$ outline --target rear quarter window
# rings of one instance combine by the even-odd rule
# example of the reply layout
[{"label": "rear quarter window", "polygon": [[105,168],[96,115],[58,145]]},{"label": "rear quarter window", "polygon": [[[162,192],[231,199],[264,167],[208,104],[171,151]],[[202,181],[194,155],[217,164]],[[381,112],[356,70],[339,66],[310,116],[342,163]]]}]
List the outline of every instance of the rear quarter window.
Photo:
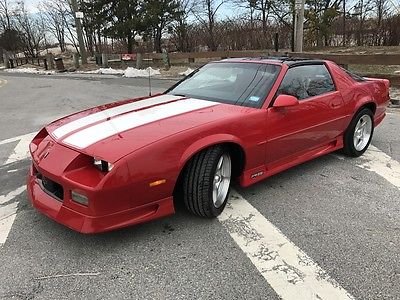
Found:
[{"label": "rear quarter window", "polygon": [[354,80],[358,82],[365,82],[366,80],[365,78],[354,73],[346,69],[342,68],[341,68],[344,72]]}]

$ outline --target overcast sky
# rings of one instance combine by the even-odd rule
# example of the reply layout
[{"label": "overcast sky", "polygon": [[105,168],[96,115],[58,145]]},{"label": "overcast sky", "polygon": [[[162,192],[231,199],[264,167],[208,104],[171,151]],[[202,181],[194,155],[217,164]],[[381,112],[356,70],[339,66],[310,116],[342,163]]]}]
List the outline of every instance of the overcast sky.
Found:
[{"label": "overcast sky", "polygon": [[25,4],[27,8],[30,12],[37,12],[37,10],[36,6],[38,5],[39,1],[40,0],[25,0]]},{"label": "overcast sky", "polygon": [[[218,15],[219,17],[232,16],[233,12],[233,11],[231,8],[231,4],[228,3],[228,4],[223,5],[218,12]],[[40,0],[25,0],[25,4],[29,11],[32,12],[36,12],[38,11],[36,7],[38,6],[38,3],[40,3]]]}]

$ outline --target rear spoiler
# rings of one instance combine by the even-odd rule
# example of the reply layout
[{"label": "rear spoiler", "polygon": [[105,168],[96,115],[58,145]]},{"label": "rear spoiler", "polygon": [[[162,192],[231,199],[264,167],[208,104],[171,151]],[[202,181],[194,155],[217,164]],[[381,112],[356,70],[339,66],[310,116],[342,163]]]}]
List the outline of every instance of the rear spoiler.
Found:
[{"label": "rear spoiler", "polygon": [[364,77],[365,80],[378,82],[382,82],[384,83],[386,88],[389,90],[390,86],[390,81],[387,79],[372,78]]}]

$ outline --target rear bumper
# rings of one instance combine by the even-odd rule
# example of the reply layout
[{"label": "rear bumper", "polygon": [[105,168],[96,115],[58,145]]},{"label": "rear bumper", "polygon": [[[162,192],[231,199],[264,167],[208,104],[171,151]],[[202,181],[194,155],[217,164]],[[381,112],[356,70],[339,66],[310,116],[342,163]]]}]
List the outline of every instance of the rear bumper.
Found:
[{"label": "rear bumper", "polygon": [[[43,214],[59,223],[68,227],[73,230],[83,233],[98,233],[108,231],[145,222],[172,214],[174,213],[173,198],[170,197],[156,201],[152,203],[106,215],[87,215],[72,209],[63,203],[69,199],[58,200],[43,190],[36,177],[31,166],[28,176],[27,183],[28,196],[33,206]],[[94,197],[91,201],[97,201]]]}]

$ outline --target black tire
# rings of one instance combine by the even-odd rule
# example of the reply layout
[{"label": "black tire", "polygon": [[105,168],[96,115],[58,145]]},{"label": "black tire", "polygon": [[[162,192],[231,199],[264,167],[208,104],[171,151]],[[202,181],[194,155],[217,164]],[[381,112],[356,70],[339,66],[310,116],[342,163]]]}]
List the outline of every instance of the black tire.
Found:
[{"label": "black tire", "polygon": [[[343,151],[347,156],[354,157],[358,157],[362,155],[368,148],[371,142],[374,131],[374,115],[372,111],[370,109],[366,108],[362,108],[356,113],[348,127],[345,133],[344,138],[344,146]],[[356,126],[360,119],[367,114],[371,119],[372,123],[372,125],[371,134],[368,142],[365,147],[361,150],[357,150],[353,142]]]},{"label": "black tire", "polygon": [[226,154],[230,156],[226,148],[220,145],[218,145],[206,149],[200,152],[193,157],[185,169],[182,180],[182,188],[184,204],[190,212],[198,216],[208,218],[214,218],[221,214],[226,204],[229,197],[230,186],[222,205],[218,207],[215,206],[213,200],[213,189],[214,177],[217,167],[217,165],[221,157]]}]

